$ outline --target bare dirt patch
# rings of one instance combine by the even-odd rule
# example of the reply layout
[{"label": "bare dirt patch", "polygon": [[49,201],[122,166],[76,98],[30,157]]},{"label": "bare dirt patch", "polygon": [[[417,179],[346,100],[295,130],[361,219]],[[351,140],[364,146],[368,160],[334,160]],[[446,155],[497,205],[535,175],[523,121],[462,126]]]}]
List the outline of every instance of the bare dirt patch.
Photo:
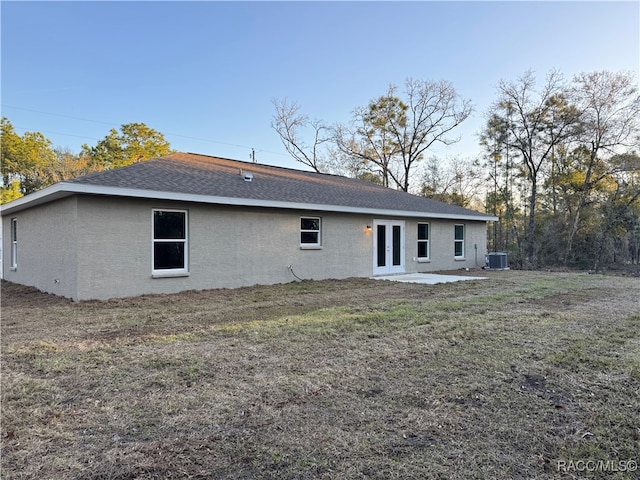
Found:
[{"label": "bare dirt patch", "polygon": [[[405,284],[358,279],[314,282],[75,303],[6,283],[2,287],[2,478],[139,479],[184,478],[344,478],[605,478],[632,479],[639,474],[612,462],[638,462],[640,394],[640,311],[638,279],[585,274],[498,271],[484,273],[488,280],[432,285]],[[559,466],[589,460],[608,462],[597,471],[563,471]]]}]

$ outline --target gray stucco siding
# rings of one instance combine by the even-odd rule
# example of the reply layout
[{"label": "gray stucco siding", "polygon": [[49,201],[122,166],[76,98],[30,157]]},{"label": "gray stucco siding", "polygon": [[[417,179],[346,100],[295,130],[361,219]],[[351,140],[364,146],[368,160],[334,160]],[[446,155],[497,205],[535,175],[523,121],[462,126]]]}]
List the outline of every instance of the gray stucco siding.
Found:
[{"label": "gray stucco siding", "polygon": [[[96,195],[75,195],[70,197],[28,209],[3,217],[4,276],[8,280],[78,300],[101,299],[217,288],[233,288],[258,284],[288,283],[295,280],[289,265],[298,277],[305,279],[368,277],[373,274],[373,230],[366,229],[379,219],[402,220],[405,225],[405,272],[410,273],[473,267],[483,264],[486,247],[486,223],[482,221],[463,221],[376,216],[357,214],[275,208],[245,207]],[[188,274],[159,278],[152,276],[153,209],[186,211],[188,216],[187,228]],[[321,245],[317,248],[302,248],[300,242],[300,217],[319,217],[321,221]],[[417,258],[417,224],[424,221],[430,224],[430,260],[420,263]],[[454,224],[465,224],[465,254],[463,259],[454,259]],[[18,218],[18,268],[11,271],[11,242],[10,227],[12,218]]]},{"label": "gray stucco siding", "polygon": [[143,287],[149,281],[151,269],[151,210],[136,200],[114,197],[78,196],[78,288],[77,299],[102,299],[127,296],[148,293],[153,293],[152,289]]},{"label": "gray stucco siding", "polygon": [[[77,197],[70,197],[34,208],[27,209],[2,218],[4,234],[3,239],[3,274],[5,279],[12,282],[35,287],[44,292],[74,298],[77,288],[77,258],[76,254],[77,236]],[[17,219],[18,260],[16,270],[11,267],[12,258],[11,249],[12,238],[11,233],[11,223],[13,218]]]},{"label": "gray stucco siding", "polygon": [[[190,271],[191,277],[196,277],[207,286],[201,288],[234,287],[261,284],[283,283],[296,280],[289,269],[289,264],[298,277],[310,279],[341,278],[358,275],[366,267],[364,250],[367,244],[365,233],[355,230],[354,219],[344,215],[333,214],[329,215],[319,212],[289,211],[270,209],[246,209],[235,207],[209,207],[196,205],[189,209],[189,231]],[[300,220],[302,216],[322,218],[322,246],[316,249],[303,249],[300,245]]]},{"label": "gray stucco siding", "polygon": [[[234,287],[261,284],[283,283],[296,280],[289,269],[290,265],[297,276],[307,279],[340,278],[365,274],[369,257],[370,241],[364,232],[366,220],[349,215],[289,210],[263,209],[245,209],[237,207],[217,207],[193,206],[190,210],[190,274],[215,287]],[[321,217],[321,247],[312,249],[300,248],[300,218],[304,217]]]},{"label": "gray stucco siding", "polygon": [[[200,204],[86,196],[79,199],[78,218],[79,235],[78,246],[78,299],[108,298],[154,293],[165,293],[196,289],[229,288],[259,284],[285,283],[295,280],[288,266],[301,278],[316,279],[371,275],[371,236],[364,227],[371,221],[365,216],[334,213],[205,205]],[[188,212],[188,276],[152,278],[152,209],[184,210]],[[322,246],[317,249],[303,249],[300,245],[300,220],[301,216],[316,216],[322,219]]]},{"label": "gray stucco siding", "polygon": [[[412,219],[406,223],[406,259],[407,273],[426,272],[444,270],[452,270],[464,268],[476,268],[484,265],[484,256],[486,252],[487,223],[483,221],[455,220],[448,220],[425,218],[416,220]],[[429,223],[429,243],[430,255],[427,261],[417,259],[417,227],[418,223]],[[464,252],[464,258],[456,259],[454,255],[454,233],[455,225],[465,225]]]}]

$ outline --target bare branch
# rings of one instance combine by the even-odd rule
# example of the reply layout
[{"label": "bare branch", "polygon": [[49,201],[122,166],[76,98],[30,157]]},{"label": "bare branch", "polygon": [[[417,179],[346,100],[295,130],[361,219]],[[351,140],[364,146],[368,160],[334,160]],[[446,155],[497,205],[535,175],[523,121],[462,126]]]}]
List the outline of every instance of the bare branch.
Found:
[{"label": "bare branch", "polygon": [[[321,148],[324,144],[332,139],[331,128],[319,120],[310,121],[307,115],[301,114],[299,105],[295,102],[290,103],[285,99],[271,99],[276,111],[271,124],[278,134],[287,152],[297,161],[312,168],[316,172],[321,173],[325,166],[326,161]],[[311,130],[312,142],[308,145],[302,136],[304,130]]]}]

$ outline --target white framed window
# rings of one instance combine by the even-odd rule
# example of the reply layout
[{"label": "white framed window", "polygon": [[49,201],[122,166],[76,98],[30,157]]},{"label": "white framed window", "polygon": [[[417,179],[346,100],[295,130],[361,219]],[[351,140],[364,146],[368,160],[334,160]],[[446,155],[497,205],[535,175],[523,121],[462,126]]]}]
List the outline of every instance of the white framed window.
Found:
[{"label": "white framed window", "polygon": [[418,260],[428,260],[430,257],[429,226],[430,227],[429,223],[418,223],[417,228],[417,242]]},{"label": "white framed window", "polygon": [[152,275],[157,276],[165,276],[184,275],[188,273],[188,212],[184,210],[167,210],[153,209],[152,234]]},{"label": "white framed window", "polygon": [[321,246],[321,217],[300,217],[300,242],[301,248],[317,248]]},{"label": "white framed window", "polygon": [[465,243],[464,239],[465,235],[465,228],[464,224],[456,224],[454,227],[454,257],[457,259],[463,259],[465,256]]},{"label": "white framed window", "polygon": [[18,252],[17,229],[17,218],[12,218],[11,221],[11,269],[17,269],[18,261]]}]

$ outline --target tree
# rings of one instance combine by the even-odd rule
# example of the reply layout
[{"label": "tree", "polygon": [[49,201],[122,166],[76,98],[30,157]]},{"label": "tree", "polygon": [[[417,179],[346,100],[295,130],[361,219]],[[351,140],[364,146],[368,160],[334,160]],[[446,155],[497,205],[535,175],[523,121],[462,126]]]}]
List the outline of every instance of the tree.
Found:
[{"label": "tree", "polygon": [[[518,190],[516,181],[521,180],[523,167],[519,163],[519,158],[515,150],[509,148],[509,129],[512,113],[508,105],[499,115],[495,112],[488,118],[486,127],[480,136],[480,143],[487,152],[484,165],[487,178],[491,183],[487,188],[486,211],[495,215],[499,220],[493,224],[493,229],[489,232],[492,246],[494,251],[512,251],[512,264],[521,264],[523,255],[523,240],[520,228],[523,226],[516,220],[518,209],[516,205],[514,193]],[[511,242],[514,238],[516,242],[515,249]]]},{"label": "tree", "polygon": [[[312,168],[316,172],[321,173],[329,169],[329,163],[326,157],[324,149],[325,144],[331,140],[332,136],[330,127],[320,120],[310,120],[308,116],[300,113],[300,106],[296,103],[289,103],[286,99],[271,99],[276,111],[271,124],[278,134],[287,152],[297,161]],[[301,130],[311,131],[312,142],[308,145],[302,136]]]},{"label": "tree", "polygon": [[596,272],[599,271],[606,256],[612,256],[612,263],[615,263],[615,255],[621,253],[626,257],[634,255],[627,251],[623,253],[616,246],[623,237],[627,237],[631,246],[640,244],[640,156],[633,152],[614,156],[611,161],[617,167],[608,179],[606,192],[607,194],[600,203],[600,226],[594,240],[596,246],[592,269]]},{"label": "tree", "polygon": [[354,164],[359,165],[359,169],[381,179],[382,185],[389,187],[393,181],[397,185],[401,184],[399,173],[393,163],[400,151],[398,144],[395,140],[394,125],[406,125],[407,119],[407,105],[395,95],[396,87],[390,86],[387,94],[369,103],[368,107],[364,108],[360,107],[354,110],[351,129],[340,125],[336,127],[336,141],[339,151],[351,159]]},{"label": "tree", "polygon": [[[15,133],[12,125],[7,118],[3,117],[0,122],[1,134],[0,140],[1,146],[0,162],[2,166],[2,180],[3,190],[8,189],[14,192],[17,184],[22,195],[32,193],[53,183],[51,176],[51,169],[55,162],[55,155],[51,147],[51,142],[38,132],[26,132],[21,136]],[[9,196],[5,194],[3,198],[14,197],[15,193]]]},{"label": "tree", "polygon": [[143,123],[130,123],[121,125],[119,133],[116,129],[111,129],[109,134],[103,139],[98,142],[96,146],[90,147],[85,144],[82,148],[82,154],[89,156],[92,169],[110,169],[117,168],[158,157],[171,153],[170,143],[165,140],[163,134],[147,126]]},{"label": "tree", "polygon": [[68,149],[64,148],[54,148],[54,154],[56,158],[55,164],[51,172],[52,179],[56,182],[63,181],[103,170],[100,165],[93,164],[89,155],[84,152],[79,154],[75,154]]},{"label": "tree", "polygon": [[5,116],[0,121],[0,150],[1,160],[0,165],[2,173],[2,180],[3,188],[11,188],[16,181],[19,187],[20,156],[20,152],[22,141],[21,137],[15,132],[11,123]]},{"label": "tree", "polygon": [[472,113],[471,102],[459,96],[450,82],[442,81],[436,82],[407,79],[405,83],[405,99],[396,96],[397,87],[391,85],[386,94],[370,102],[367,108],[356,109],[350,127],[339,126],[336,130],[336,143],[339,150],[345,154],[358,159],[365,164],[373,166],[372,170],[381,175],[384,185],[391,186],[392,182],[404,191],[409,191],[410,183],[416,164],[424,158],[425,153],[437,143],[449,145],[459,141],[459,137],[451,137],[450,133]]},{"label": "tree", "polygon": [[458,205],[469,209],[480,192],[482,177],[479,173],[480,167],[473,160],[459,157],[451,158],[445,163],[436,157],[432,157],[427,160],[422,183],[421,195],[451,204]]},{"label": "tree", "polygon": [[22,192],[20,190],[20,182],[17,180],[13,180],[10,185],[6,186],[2,185],[0,192],[0,204],[4,204],[17,199],[23,196]]},{"label": "tree", "polygon": [[77,155],[67,149],[53,148],[51,142],[39,132],[26,132],[21,136],[16,133],[10,121],[3,117],[0,122],[1,132],[0,142],[1,148],[0,164],[1,168],[1,202],[5,203],[48,186],[54,183],[89,173],[122,166],[160,156],[170,153],[169,143],[165,141],[163,135],[141,123],[134,123],[122,125],[120,134],[114,129],[94,147],[83,145],[81,154]]},{"label": "tree", "polygon": [[640,118],[640,97],[632,73],[614,73],[602,71],[601,72],[583,73],[575,77],[570,93],[571,98],[580,114],[581,127],[577,141],[579,145],[577,151],[583,154],[577,157],[583,161],[575,168],[582,174],[577,176],[580,181],[576,188],[578,195],[578,200],[573,213],[563,262],[566,266],[572,250],[573,240],[580,226],[581,215],[590,198],[591,194],[596,186],[620,167],[615,163],[609,161],[620,147],[633,148],[639,146]]},{"label": "tree", "polygon": [[490,113],[491,125],[486,128],[494,128],[498,125],[503,125],[506,130],[503,136],[509,148],[517,152],[521,160],[527,178],[529,191],[528,200],[528,222],[526,236],[526,263],[531,267],[537,264],[535,245],[536,231],[536,219],[539,183],[543,169],[551,159],[554,148],[567,140],[574,134],[579,113],[566,99],[566,88],[560,74],[554,70],[547,77],[546,82],[540,90],[536,90],[536,81],[532,72],[528,72],[517,82],[509,82],[501,81],[498,88],[499,97],[492,107]]}]

